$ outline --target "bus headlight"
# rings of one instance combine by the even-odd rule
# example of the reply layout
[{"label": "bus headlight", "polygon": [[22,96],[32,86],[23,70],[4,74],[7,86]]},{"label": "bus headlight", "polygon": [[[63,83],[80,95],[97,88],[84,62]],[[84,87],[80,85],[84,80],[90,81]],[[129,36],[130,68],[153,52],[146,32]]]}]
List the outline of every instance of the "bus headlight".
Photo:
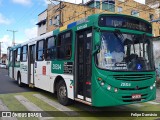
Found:
[{"label": "bus headlight", "polygon": [[157,85],[154,83],[153,86],[154,87]]},{"label": "bus headlight", "polygon": [[99,83],[102,85],[100,86],[104,86],[104,82]]},{"label": "bus headlight", "polygon": [[109,84],[107,87],[108,90],[111,90],[111,86]]},{"label": "bus headlight", "polygon": [[118,92],[118,89],[116,88],[115,87],[114,92]]},{"label": "bus headlight", "polygon": [[150,86],[151,91],[153,88],[153,86]]}]

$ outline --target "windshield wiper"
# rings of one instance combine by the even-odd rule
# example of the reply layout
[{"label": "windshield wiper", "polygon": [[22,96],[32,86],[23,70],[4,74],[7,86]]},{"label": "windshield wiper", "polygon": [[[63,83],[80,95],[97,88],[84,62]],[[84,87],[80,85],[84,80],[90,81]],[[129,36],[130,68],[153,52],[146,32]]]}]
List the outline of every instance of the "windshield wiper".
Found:
[{"label": "windshield wiper", "polygon": [[122,44],[125,40],[124,37],[121,32],[120,30],[116,29],[115,29],[114,33],[117,38],[121,40]]}]

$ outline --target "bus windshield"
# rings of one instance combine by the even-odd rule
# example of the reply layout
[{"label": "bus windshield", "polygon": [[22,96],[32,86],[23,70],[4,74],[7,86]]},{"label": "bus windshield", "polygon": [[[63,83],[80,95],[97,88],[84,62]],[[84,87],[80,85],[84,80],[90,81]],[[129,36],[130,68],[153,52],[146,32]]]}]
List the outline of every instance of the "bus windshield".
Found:
[{"label": "bus windshield", "polygon": [[133,34],[121,33],[120,31],[118,32],[105,31],[101,32],[101,43],[99,52],[97,54],[97,64],[99,68],[104,69],[120,71],[147,71],[154,70],[153,58],[153,54],[151,38],[147,36],[143,35]]}]

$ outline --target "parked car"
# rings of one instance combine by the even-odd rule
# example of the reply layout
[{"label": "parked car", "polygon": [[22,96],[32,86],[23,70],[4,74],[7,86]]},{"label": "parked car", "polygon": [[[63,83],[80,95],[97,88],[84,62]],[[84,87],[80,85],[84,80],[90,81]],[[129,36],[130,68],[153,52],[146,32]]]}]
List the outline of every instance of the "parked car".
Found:
[{"label": "parked car", "polygon": [[7,67],[5,63],[0,63],[0,68],[5,68],[6,70]]}]

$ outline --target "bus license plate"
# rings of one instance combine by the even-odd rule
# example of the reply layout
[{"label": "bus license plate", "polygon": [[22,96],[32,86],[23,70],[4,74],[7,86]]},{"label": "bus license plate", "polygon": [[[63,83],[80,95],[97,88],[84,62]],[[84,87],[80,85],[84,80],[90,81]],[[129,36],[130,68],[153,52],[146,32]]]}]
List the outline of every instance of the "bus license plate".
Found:
[{"label": "bus license plate", "polygon": [[133,94],[132,97],[132,99],[141,99],[141,94]]}]

